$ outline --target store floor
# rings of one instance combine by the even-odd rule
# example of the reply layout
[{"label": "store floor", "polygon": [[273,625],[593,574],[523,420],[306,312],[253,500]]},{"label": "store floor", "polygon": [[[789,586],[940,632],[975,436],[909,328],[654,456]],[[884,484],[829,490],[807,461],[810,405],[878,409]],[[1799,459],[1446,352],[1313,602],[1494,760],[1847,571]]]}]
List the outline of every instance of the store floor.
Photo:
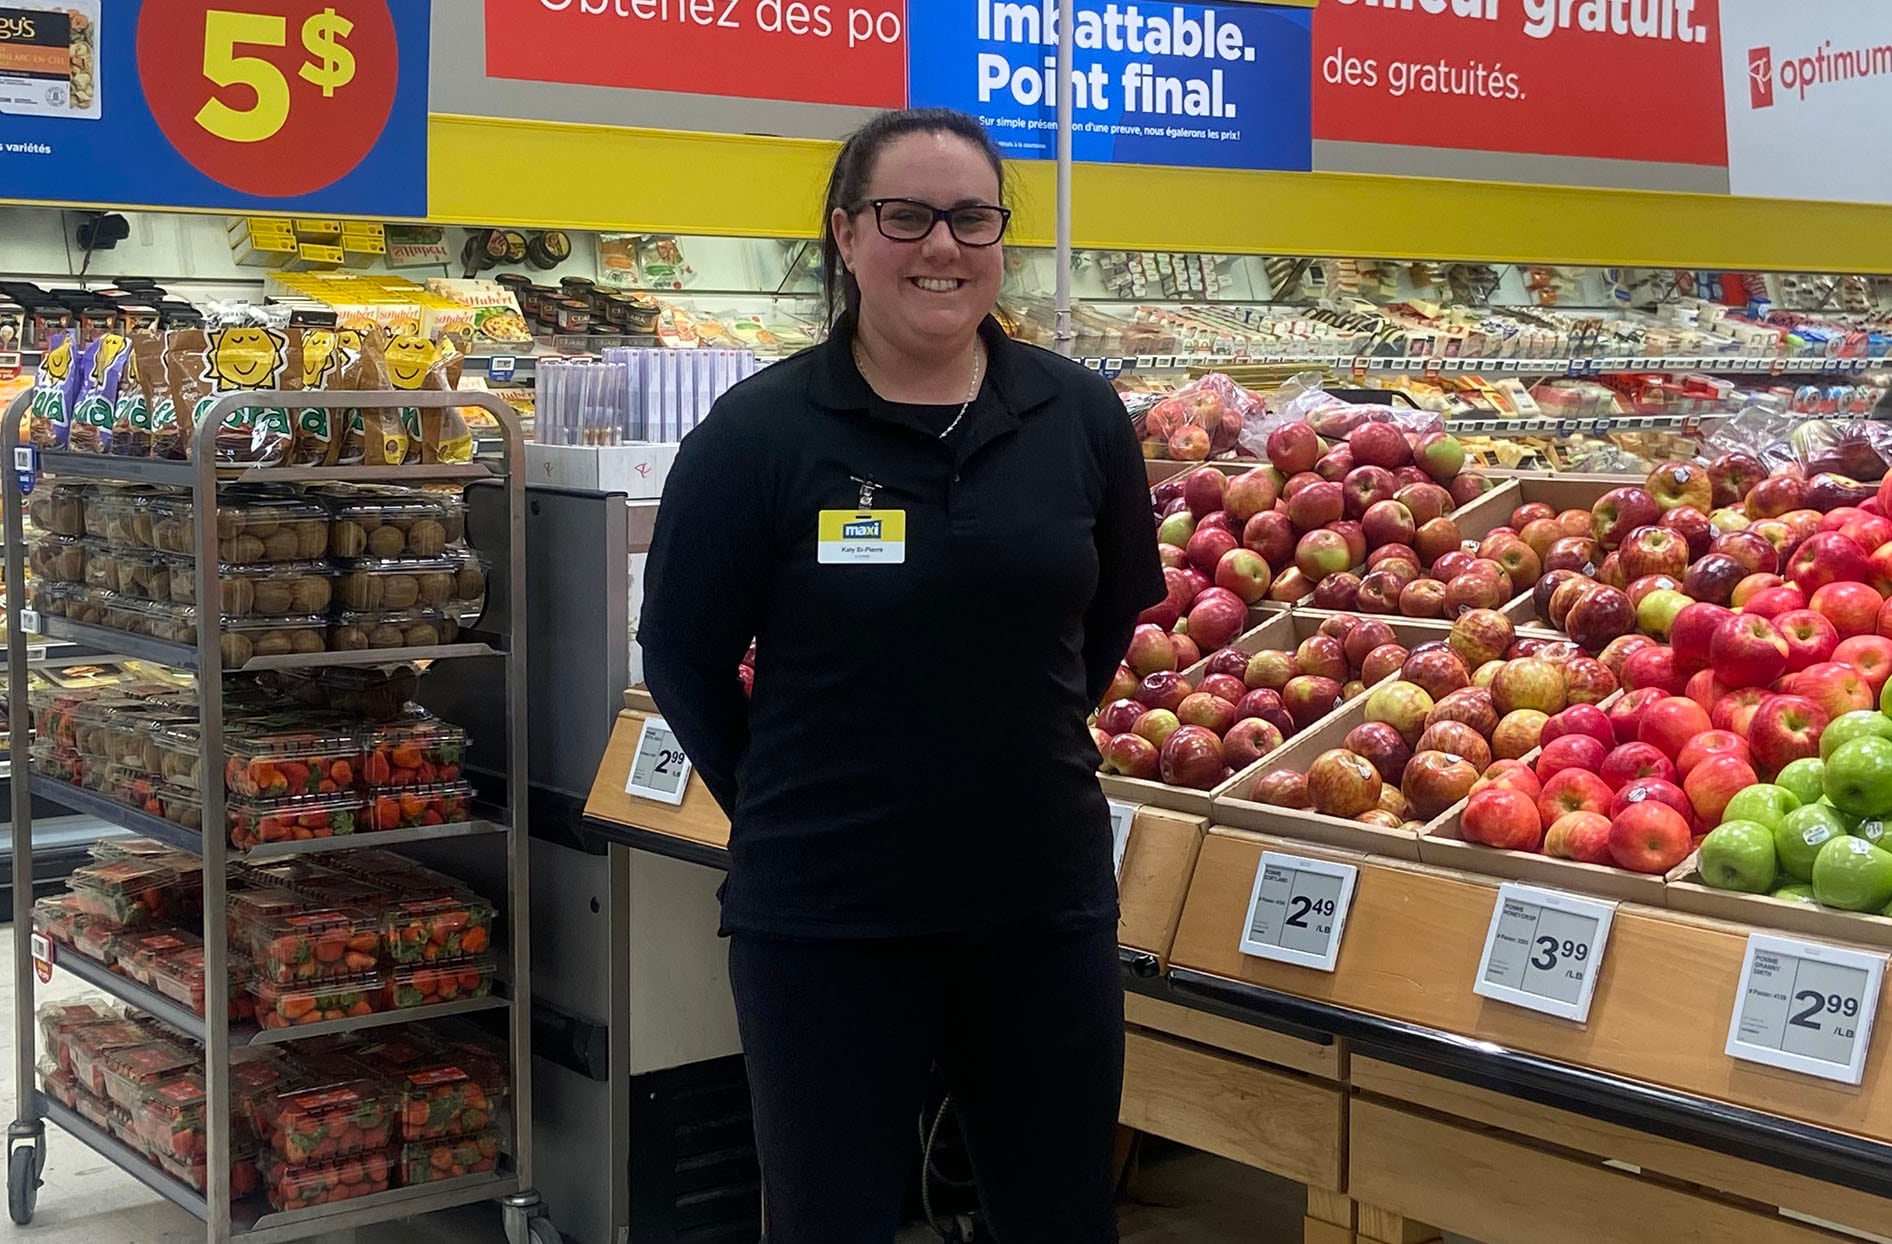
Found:
[{"label": "store floor", "polygon": [[[1164,1145],[1150,1145],[1122,1212],[1123,1244],[1290,1244],[1299,1240],[1304,1201],[1300,1187],[1228,1162]],[[50,1125],[49,1157],[33,1225],[20,1229],[0,1215],[0,1244],[191,1244],[204,1238],[200,1224]],[[504,1244],[495,1208],[476,1207],[460,1214],[386,1225],[355,1234],[352,1244]],[[0,1069],[0,1081],[11,1080],[15,1033],[12,927],[0,924]],[[39,987],[38,1000],[79,996],[89,991],[84,983],[57,971],[51,984]],[[934,1244],[938,1236],[923,1226],[903,1232],[897,1244]],[[10,1119],[15,1109],[14,1086],[0,1085],[0,1110]]]}]

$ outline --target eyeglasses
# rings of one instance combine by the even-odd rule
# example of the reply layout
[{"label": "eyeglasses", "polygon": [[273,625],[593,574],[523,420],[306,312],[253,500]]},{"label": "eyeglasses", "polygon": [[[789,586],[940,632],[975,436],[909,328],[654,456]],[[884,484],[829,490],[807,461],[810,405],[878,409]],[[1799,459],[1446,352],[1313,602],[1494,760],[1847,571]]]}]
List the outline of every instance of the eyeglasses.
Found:
[{"label": "eyeglasses", "polygon": [[901,198],[869,200],[856,209],[873,208],[877,227],[883,237],[897,242],[919,242],[930,236],[939,222],[944,221],[954,239],[963,246],[979,248],[992,246],[1002,240],[1012,212],[1008,208],[986,205],[967,205],[948,208],[937,208],[924,202]]}]

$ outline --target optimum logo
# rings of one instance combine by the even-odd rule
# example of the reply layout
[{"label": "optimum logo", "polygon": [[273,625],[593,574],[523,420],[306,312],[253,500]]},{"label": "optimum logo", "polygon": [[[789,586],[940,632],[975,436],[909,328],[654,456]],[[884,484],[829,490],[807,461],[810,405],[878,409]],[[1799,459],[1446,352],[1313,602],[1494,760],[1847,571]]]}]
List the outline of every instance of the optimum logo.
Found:
[{"label": "optimum logo", "polygon": [[843,539],[854,540],[879,540],[882,536],[882,525],[879,519],[851,522],[844,524],[842,533]]},{"label": "optimum logo", "polygon": [[1750,93],[1750,104],[1752,109],[1771,108],[1774,104],[1774,81],[1773,56],[1771,46],[1751,49],[1748,55],[1748,82]]}]

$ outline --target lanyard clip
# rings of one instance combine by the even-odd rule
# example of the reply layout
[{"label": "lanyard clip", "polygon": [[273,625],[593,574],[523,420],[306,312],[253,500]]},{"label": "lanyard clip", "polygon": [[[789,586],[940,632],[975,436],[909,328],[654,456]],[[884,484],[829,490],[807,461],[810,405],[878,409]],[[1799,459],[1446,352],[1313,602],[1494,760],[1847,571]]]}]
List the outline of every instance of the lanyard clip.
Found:
[{"label": "lanyard clip", "polygon": [[879,485],[870,478],[864,478],[856,476],[850,476],[851,480],[860,486],[859,497],[859,507],[863,510],[871,509],[874,502],[874,497]]}]

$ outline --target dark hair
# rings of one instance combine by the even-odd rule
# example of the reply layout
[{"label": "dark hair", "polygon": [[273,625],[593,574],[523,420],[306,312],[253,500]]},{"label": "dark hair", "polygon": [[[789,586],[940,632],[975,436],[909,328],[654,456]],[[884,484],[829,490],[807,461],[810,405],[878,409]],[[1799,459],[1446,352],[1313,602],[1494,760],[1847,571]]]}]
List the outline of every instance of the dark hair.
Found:
[{"label": "dark hair", "polygon": [[918,133],[945,133],[961,138],[984,154],[999,179],[1002,199],[1006,174],[1002,153],[979,121],[966,113],[946,108],[923,108],[882,112],[848,137],[837,156],[830,175],[822,219],[821,270],[827,322],[833,324],[843,309],[851,314],[858,311],[860,296],[857,280],[845,268],[831,223],[834,209],[855,210],[860,206],[879,154],[887,144],[906,135]]}]

